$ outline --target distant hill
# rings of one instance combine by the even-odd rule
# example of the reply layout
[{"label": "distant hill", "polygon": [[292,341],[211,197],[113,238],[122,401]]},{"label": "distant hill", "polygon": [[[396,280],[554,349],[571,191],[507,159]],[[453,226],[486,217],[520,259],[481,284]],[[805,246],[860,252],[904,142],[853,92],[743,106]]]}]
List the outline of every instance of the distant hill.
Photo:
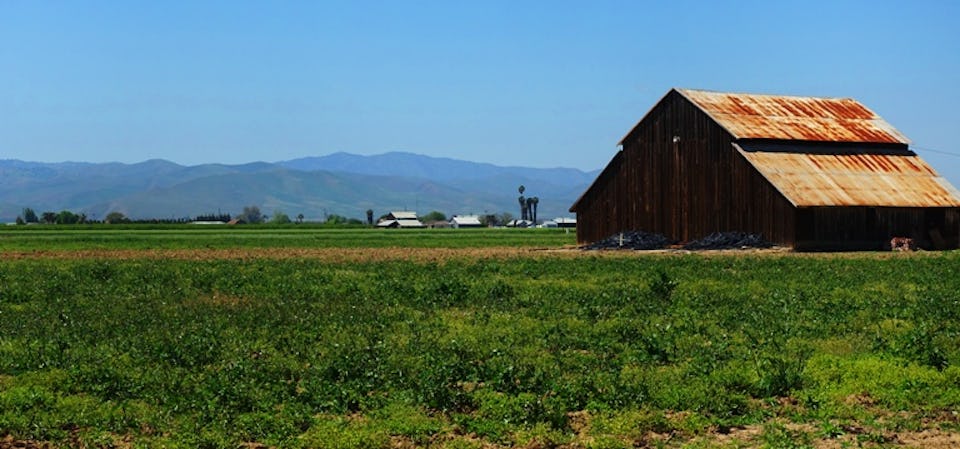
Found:
[{"label": "distant hill", "polygon": [[363,156],[340,152],[325,156],[301,158],[277,163],[279,165],[295,170],[310,171],[323,170],[372,175],[401,176],[430,179],[438,181],[491,179],[507,177],[515,177],[556,184],[590,184],[599,171],[587,172],[570,168],[549,168],[503,167],[485,163],[479,163],[447,158],[432,157],[404,152],[392,152],[370,156]]},{"label": "distant hill", "polygon": [[261,162],[239,165],[210,164],[183,166],[164,160],[151,160],[135,164],[70,162],[48,163],[0,160],[0,221],[13,221],[25,206],[38,212],[68,210],[100,219],[113,210],[133,218],[179,218],[219,212],[236,214],[246,205],[258,205],[266,215],[280,210],[292,216],[302,213],[308,219],[321,219],[326,213],[362,218],[368,208],[379,215],[390,210],[409,209],[422,213],[438,210],[447,214],[518,212],[517,186],[526,185],[528,196],[539,196],[539,217],[569,216],[567,209],[599,173],[567,168],[500,167],[495,165],[397,152],[373,156],[361,156],[343,153],[271,163]]}]

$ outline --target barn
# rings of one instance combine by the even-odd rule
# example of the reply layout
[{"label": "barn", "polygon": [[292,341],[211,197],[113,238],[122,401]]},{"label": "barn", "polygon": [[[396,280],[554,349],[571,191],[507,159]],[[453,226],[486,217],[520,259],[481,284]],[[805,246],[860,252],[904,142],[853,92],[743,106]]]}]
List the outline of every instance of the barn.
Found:
[{"label": "barn", "polygon": [[768,241],[800,250],[867,250],[888,248],[892,237],[911,237],[921,248],[942,249],[957,248],[960,241],[960,193],[911,150],[907,138],[867,107],[853,99],[727,93],[673,88],[625,135],[611,161],[569,210],[577,215],[577,236],[579,243],[591,243],[622,231],[638,230],[660,233],[676,241],[692,241],[715,232],[739,231],[760,234]]},{"label": "barn", "polygon": [[422,228],[427,227],[421,222],[420,222],[415,212],[409,211],[392,211],[384,217],[378,222],[377,227],[382,228]]}]

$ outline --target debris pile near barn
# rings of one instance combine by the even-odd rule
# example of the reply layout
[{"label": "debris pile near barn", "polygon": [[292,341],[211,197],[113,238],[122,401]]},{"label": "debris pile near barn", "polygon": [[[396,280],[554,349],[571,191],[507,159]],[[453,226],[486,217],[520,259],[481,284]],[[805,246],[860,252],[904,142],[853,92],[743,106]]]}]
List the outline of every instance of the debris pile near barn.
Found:
[{"label": "debris pile near barn", "polygon": [[743,232],[717,232],[711,234],[704,238],[690,242],[683,246],[683,249],[690,250],[709,250],[732,249],[757,248],[771,248],[773,244],[763,239],[762,235],[756,234],[750,234]]},{"label": "debris pile near barn", "polygon": [[645,250],[663,249],[671,244],[670,240],[661,234],[642,232],[644,231],[627,231],[612,235],[604,239],[582,247],[582,249],[589,250],[614,249]]}]

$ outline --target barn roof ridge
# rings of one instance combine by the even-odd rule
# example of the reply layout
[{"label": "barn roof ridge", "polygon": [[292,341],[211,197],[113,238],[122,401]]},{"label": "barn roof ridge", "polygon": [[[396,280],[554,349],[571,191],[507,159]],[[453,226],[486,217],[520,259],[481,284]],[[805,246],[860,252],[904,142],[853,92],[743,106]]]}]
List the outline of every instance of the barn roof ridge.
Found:
[{"label": "barn roof ridge", "polygon": [[673,87],[655,103],[617,144],[621,145],[633,132],[669,95],[676,93],[691,103],[736,139],[757,139],[794,141],[893,144],[909,145],[909,139],[875,112],[854,98],[741,93]]},{"label": "barn roof ridge", "polygon": [[694,88],[674,87],[670,90],[675,90],[681,93],[688,92],[697,92],[709,94],[715,94],[741,96],[762,97],[778,97],[804,99],[802,98],[829,100],[852,100],[856,101],[856,99],[852,97],[842,96],[837,97],[831,96],[811,96],[791,94],[781,94],[759,93],[740,91],[726,91],[710,89]]},{"label": "barn roof ridge", "polygon": [[689,101],[737,139],[761,139],[794,141],[905,144],[911,143],[906,137],[878,114],[854,98],[845,97],[841,98],[786,95],[732,93],[692,89],[672,89]]}]

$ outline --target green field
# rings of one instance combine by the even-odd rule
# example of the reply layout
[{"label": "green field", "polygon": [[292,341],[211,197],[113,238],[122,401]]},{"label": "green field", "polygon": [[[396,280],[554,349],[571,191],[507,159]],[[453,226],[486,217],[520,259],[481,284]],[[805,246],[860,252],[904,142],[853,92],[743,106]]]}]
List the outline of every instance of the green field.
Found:
[{"label": "green field", "polygon": [[[809,255],[782,253],[679,254],[523,253],[487,257],[466,251],[437,261],[415,259],[330,261],[309,257],[188,260],[38,257],[0,260],[0,441],[43,442],[66,447],[172,447],[437,448],[822,447],[951,447],[960,433],[960,253]],[[558,247],[573,243],[563,231],[506,233],[333,231],[342,241],[319,230],[250,230],[251,235],[166,231],[19,231],[0,234],[4,252],[54,249],[191,248],[222,247],[235,237],[238,247],[285,247],[289,243],[350,247],[358,238],[375,248],[402,245],[430,248],[500,246],[528,236],[533,247]]]},{"label": "green field", "polygon": [[39,226],[9,226],[5,229],[0,228],[0,251],[68,250],[87,249],[184,249],[207,248],[229,249],[236,248],[373,248],[396,247],[431,248],[460,248],[498,246],[531,247],[557,247],[576,244],[574,230],[558,229],[373,229],[362,227],[329,227],[318,225],[285,225],[279,226],[257,225],[226,226],[204,225],[79,225],[65,226],[43,225]]}]

